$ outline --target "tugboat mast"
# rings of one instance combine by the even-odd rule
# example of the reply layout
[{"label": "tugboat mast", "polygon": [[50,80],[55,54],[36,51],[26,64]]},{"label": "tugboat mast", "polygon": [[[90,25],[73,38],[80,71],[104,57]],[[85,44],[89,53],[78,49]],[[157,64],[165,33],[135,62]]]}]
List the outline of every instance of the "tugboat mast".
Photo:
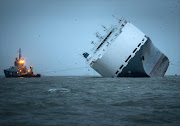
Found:
[{"label": "tugboat mast", "polygon": [[21,47],[19,50],[19,61],[21,58]]}]

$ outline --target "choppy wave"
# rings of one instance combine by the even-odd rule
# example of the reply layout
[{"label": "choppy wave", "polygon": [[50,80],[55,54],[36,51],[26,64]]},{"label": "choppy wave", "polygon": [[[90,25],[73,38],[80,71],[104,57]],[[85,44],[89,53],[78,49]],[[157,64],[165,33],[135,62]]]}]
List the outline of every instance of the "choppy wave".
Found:
[{"label": "choppy wave", "polygon": [[8,79],[0,78],[0,125],[61,125],[88,125],[92,126],[101,125],[116,125],[114,126],[123,125],[136,125],[140,126],[149,125],[162,125],[167,126],[180,124],[180,76],[169,76],[171,77],[157,78],[106,78],[84,77],[44,77],[36,79],[30,78]]},{"label": "choppy wave", "polygon": [[46,90],[51,93],[56,92],[70,92],[70,90],[66,88],[59,88],[55,89],[57,88],[53,88]]}]

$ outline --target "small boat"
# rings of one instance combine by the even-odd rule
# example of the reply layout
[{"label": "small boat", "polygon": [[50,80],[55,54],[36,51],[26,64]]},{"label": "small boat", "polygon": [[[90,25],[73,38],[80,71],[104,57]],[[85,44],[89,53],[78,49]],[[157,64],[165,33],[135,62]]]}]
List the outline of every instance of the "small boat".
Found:
[{"label": "small boat", "polygon": [[24,63],[25,63],[23,58],[21,58],[21,49],[19,49],[19,59],[17,58],[15,59],[14,66],[12,66],[8,69],[5,69],[4,71],[5,77],[9,78],[24,77],[41,77],[41,75],[39,74],[33,74],[33,66],[30,66],[30,67],[29,71],[25,65],[24,67]]}]

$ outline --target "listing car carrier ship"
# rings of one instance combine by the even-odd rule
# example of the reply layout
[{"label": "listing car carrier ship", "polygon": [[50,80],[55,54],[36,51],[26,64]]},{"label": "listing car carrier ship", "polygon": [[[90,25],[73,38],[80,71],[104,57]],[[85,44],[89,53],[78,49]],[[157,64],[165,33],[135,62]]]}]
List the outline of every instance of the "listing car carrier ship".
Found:
[{"label": "listing car carrier ship", "polygon": [[120,19],[118,25],[113,26],[109,29],[107,29],[103,26],[106,29],[104,30],[108,33],[104,36],[99,35],[101,34],[96,33],[96,37],[100,38],[99,39],[99,42],[92,42],[94,45],[92,57],[88,52],[83,53],[83,55],[86,59],[87,63],[96,71],[101,75],[104,77],[163,77],[169,65],[169,61],[167,57],[157,48],[154,46],[150,38],[145,35],[145,34],[132,24],[126,20],[124,19]]},{"label": "listing car carrier ship", "polygon": [[9,78],[12,77],[39,77],[42,75],[38,74],[33,74],[33,66],[30,66],[30,67],[29,71],[25,65],[24,67],[24,60],[25,59],[21,58],[21,49],[19,49],[19,59],[17,58],[15,59],[14,66],[12,66],[8,69],[5,69],[4,71],[5,77]]}]

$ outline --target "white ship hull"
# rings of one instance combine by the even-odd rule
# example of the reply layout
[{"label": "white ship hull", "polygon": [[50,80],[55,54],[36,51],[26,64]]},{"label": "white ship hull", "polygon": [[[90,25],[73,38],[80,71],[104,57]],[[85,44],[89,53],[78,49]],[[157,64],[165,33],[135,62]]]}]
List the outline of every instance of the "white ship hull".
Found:
[{"label": "white ship hull", "polygon": [[86,57],[87,61],[88,64],[101,75],[104,77],[163,77],[169,65],[169,61],[167,57],[158,49],[154,46],[150,39],[146,35],[133,25],[130,23],[126,21],[121,21],[119,25],[111,30],[110,30],[108,34],[99,45],[96,49],[93,55],[94,56],[90,56]]}]

